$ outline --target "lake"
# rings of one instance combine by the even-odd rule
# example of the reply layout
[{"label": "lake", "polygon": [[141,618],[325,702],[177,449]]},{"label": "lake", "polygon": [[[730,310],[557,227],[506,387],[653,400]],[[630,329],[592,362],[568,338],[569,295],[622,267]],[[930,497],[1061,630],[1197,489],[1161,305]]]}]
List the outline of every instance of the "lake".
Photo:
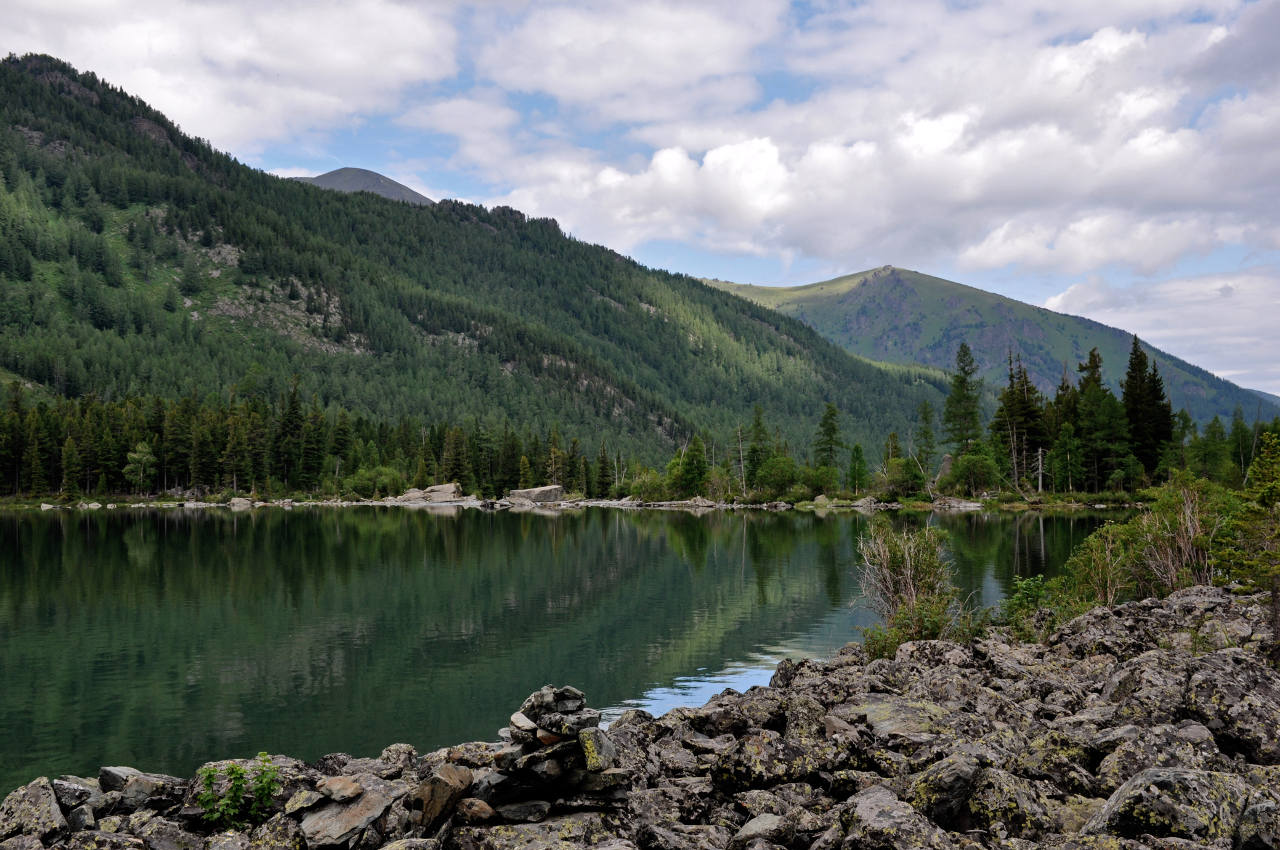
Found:
[{"label": "lake", "polygon": [[[639,512],[599,509],[549,516],[360,507],[254,511],[125,509],[93,512],[0,513],[0,794],[38,775],[95,774],[101,764],[122,764],[187,776],[203,761],[268,751],[312,759],[330,751],[376,756],[386,744],[405,741],[424,751],[467,740],[492,740],[527,694],[546,683],[578,685],[607,716],[632,706],[660,713],[678,704],[699,705],[722,688],[765,684],[781,657],[828,656],[876,620],[860,603],[856,541],[868,520],[859,515]],[[993,605],[1006,595],[1014,576],[1055,573],[1072,548],[1103,520],[1098,514],[895,516],[895,524],[937,524],[950,533],[957,582],[978,604]]]}]

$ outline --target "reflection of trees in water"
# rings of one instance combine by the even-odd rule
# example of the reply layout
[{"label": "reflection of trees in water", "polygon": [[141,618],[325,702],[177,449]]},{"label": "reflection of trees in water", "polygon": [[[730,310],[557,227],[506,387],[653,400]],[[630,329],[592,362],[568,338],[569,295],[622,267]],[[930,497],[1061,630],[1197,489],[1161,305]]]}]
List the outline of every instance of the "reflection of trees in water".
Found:
[{"label": "reflection of trees in water", "polygon": [[0,777],[15,783],[28,774],[83,771],[113,760],[187,773],[203,758],[268,749],[314,756],[337,748],[368,754],[402,738],[423,747],[492,734],[526,693],[547,681],[583,685],[596,705],[616,703],[700,669],[718,670],[822,616],[839,590],[842,538],[809,517],[719,514],[701,519],[682,514],[587,511],[546,518],[465,511],[454,518],[398,509],[312,510],[250,512],[133,511],[0,517],[0,727],[16,731],[0,744]]}]

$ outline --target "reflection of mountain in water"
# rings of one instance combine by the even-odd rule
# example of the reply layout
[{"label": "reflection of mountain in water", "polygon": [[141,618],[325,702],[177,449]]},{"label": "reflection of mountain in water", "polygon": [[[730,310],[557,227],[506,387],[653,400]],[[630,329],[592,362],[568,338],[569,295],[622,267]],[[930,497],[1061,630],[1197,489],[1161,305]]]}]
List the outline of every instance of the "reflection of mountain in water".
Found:
[{"label": "reflection of mountain in water", "polygon": [[[853,552],[863,519],[804,515],[587,512],[551,518],[465,512],[455,517],[373,508],[226,513],[148,512],[2,516],[0,524],[0,727],[12,732],[0,741],[0,781],[18,782],[32,774],[86,771],[114,761],[185,774],[205,759],[268,750],[313,757],[332,750],[371,754],[400,739],[424,749],[473,738],[490,738],[527,693],[546,682],[578,684],[596,705],[701,703],[707,689],[760,683],[782,655],[830,654],[870,621],[869,611],[851,605],[858,590]],[[997,598],[1040,528],[1023,520],[950,517],[961,583]],[[1052,519],[1044,538],[1049,562],[1074,535]]]}]

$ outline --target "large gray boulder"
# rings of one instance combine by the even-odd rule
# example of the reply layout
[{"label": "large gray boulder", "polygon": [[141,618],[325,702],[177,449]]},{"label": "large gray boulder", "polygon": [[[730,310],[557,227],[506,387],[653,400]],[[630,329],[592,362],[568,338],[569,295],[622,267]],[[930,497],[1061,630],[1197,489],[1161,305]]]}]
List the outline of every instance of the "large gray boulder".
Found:
[{"label": "large gray boulder", "polygon": [[513,501],[521,499],[536,503],[558,502],[564,498],[564,488],[559,485],[548,485],[541,487],[513,490],[509,492],[508,497]]},{"label": "large gray boulder", "polygon": [[11,792],[0,805],[0,841],[19,834],[35,836],[43,841],[49,841],[67,832],[68,824],[59,807],[55,792],[47,777],[39,777],[28,784]]},{"label": "large gray boulder", "polygon": [[1280,763],[1280,673],[1267,666],[1257,654],[1237,648],[1218,650],[1195,660],[1186,689],[1186,710],[1212,732],[1222,750],[1229,753],[1241,753],[1252,763],[1272,765]]},{"label": "large gray boulder", "polygon": [[1111,835],[1135,839],[1147,835],[1163,838],[1179,838],[1208,843],[1232,838],[1249,798],[1249,788],[1243,779],[1232,774],[1174,768],[1150,768],[1133,777],[1116,791],[1097,814],[1087,822],[1080,832],[1085,835]]}]

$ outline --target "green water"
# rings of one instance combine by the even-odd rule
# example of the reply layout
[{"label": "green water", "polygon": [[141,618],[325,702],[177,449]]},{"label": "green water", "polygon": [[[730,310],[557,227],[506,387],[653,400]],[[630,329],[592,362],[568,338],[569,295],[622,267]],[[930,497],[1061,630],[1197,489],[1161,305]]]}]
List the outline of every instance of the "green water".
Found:
[{"label": "green water", "polygon": [[[861,517],[800,514],[688,514],[594,510],[552,517],[466,511],[451,515],[392,508],[315,509],[250,512],[151,510],[0,513],[0,790],[37,776],[94,772],[105,763],[189,775],[205,760],[269,750],[311,759],[332,751],[374,756],[389,742],[407,741],[423,751],[464,740],[491,739],[528,693],[545,683],[575,684],[600,708],[641,706],[657,713],[679,704],[700,704],[720,689],[765,683],[780,657],[831,654],[874,620],[859,603],[856,540],[865,522]],[[952,533],[958,583],[986,605],[1000,600],[1014,575],[1052,573],[1098,517],[966,516],[931,518]]]}]

